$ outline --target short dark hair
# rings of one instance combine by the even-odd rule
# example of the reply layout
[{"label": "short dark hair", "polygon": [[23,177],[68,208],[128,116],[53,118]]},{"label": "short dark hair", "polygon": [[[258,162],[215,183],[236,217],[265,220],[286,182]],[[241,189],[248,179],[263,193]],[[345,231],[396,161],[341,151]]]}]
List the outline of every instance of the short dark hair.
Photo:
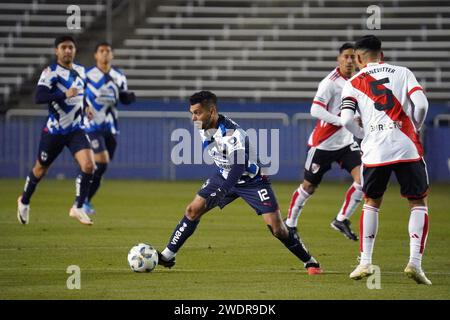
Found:
[{"label": "short dark hair", "polygon": [[73,37],[69,35],[62,35],[57,37],[56,37],[54,42],[55,48],[57,48],[59,44],[66,41],[70,41],[73,42],[76,47],[76,43]]},{"label": "short dark hair", "polygon": [[339,54],[340,54],[344,51],[348,49],[354,49],[354,45],[352,43],[346,42],[348,43],[344,43],[339,49]]},{"label": "short dark hair", "polygon": [[362,50],[369,51],[375,53],[377,53],[381,51],[381,42],[376,36],[372,35],[366,35],[361,38],[355,42],[354,50]]},{"label": "short dark hair", "polygon": [[112,48],[111,44],[105,41],[97,43],[97,45],[95,47],[94,53],[98,51],[96,50],[100,49],[98,48],[102,46],[107,46],[111,48],[112,50]]},{"label": "short dark hair", "polygon": [[199,103],[201,104],[203,108],[208,109],[212,106],[217,106],[217,96],[213,93],[209,91],[199,91],[190,96],[190,105],[194,105]]}]

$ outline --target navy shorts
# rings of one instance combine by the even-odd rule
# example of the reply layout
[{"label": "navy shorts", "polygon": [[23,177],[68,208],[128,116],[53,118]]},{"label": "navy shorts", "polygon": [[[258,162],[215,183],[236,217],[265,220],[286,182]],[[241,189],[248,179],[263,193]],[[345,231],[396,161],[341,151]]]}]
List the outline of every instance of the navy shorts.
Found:
[{"label": "navy shorts", "polygon": [[90,141],[86,133],[82,129],[78,129],[74,131],[67,134],[51,134],[45,131],[42,131],[39,145],[38,156],[38,160],[42,166],[49,167],[52,163],[64,149],[64,147],[68,147],[72,155],[83,149],[91,149]]},{"label": "navy shorts", "polygon": [[[277,212],[279,208],[275,195],[272,189],[270,179],[266,176],[259,175],[242,184],[236,184],[219,204],[221,209],[236,199],[240,197],[252,207],[258,215],[266,213]],[[225,180],[221,174],[217,173],[206,181],[197,194],[205,199],[218,188],[222,185]]]},{"label": "navy shorts", "polygon": [[94,153],[100,153],[107,150],[110,159],[113,159],[114,155],[117,145],[117,140],[116,135],[106,131],[95,131],[93,132],[89,132],[88,135],[90,139],[92,148],[94,151]]},{"label": "navy shorts", "polygon": [[325,173],[330,170],[333,162],[337,162],[341,167],[350,173],[356,167],[361,165],[361,158],[360,149],[356,142],[355,143],[335,151],[329,151],[312,148],[309,149],[304,171],[304,179],[309,182],[315,185],[319,185]]},{"label": "navy shorts", "polygon": [[422,199],[427,195],[429,186],[428,177],[425,163],[423,159],[415,162],[402,162],[388,165],[373,167],[363,167],[363,180],[362,182],[364,195],[369,198],[376,199],[382,197],[388,185],[392,172],[394,172],[399,183],[401,195],[409,199]]}]

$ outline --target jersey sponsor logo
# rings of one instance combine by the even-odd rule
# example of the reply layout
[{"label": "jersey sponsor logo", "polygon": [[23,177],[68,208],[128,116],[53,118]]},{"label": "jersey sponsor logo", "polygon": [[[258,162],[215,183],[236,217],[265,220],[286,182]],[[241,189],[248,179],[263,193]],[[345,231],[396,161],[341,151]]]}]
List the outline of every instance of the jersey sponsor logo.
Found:
[{"label": "jersey sponsor logo", "polygon": [[370,132],[378,132],[388,130],[398,129],[402,129],[402,121],[389,121],[391,122],[383,123],[379,123],[374,125],[370,125]]}]

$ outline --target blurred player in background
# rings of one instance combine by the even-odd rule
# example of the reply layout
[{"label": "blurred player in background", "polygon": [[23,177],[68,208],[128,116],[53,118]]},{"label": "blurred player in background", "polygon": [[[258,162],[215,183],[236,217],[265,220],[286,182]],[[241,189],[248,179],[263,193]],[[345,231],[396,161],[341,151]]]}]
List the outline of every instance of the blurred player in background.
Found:
[{"label": "blurred player in background", "polygon": [[262,217],[272,234],[282,242],[297,258],[301,260],[310,275],[321,273],[320,265],[308,252],[301,241],[296,231],[287,228],[282,220],[277,201],[268,177],[261,174],[258,158],[250,146],[248,137],[245,131],[230,119],[218,113],[216,96],[210,91],[202,91],[190,96],[190,111],[192,115],[192,120],[199,130],[203,143],[203,147],[207,149],[219,169],[217,173],[207,180],[192,202],[187,206],[184,216],[176,227],[166,248],[159,255],[159,264],[169,268],[175,264],[175,256],[184,243],[194,232],[203,214],[218,206],[222,209],[237,198],[241,197]]},{"label": "blurred player in background", "polygon": [[[363,138],[361,146],[363,154],[363,191],[365,195],[365,202],[360,220],[360,264],[350,275],[351,279],[359,280],[373,273],[372,264],[372,254],[378,227],[378,217],[383,195],[393,171],[400,185],[402,196],[408,199],[411,214],[408,227],[410,238],[410,259],[404,271],[406,275],[420,284],[431,285],[431,281],[427,278],[422,270],[421,263],[429,228],[428,220],[427,194],[429,186],[426,165],[423,158],[423,148],[419,138],[419,132],[425,119],[428,107],[428,102],[422,88],[411,71],[407,68],[384,63],[381,42],[377,37],[369,35],[362,38],[355,43],[356,62],[360,71],[347,82],[342,92],[341,122],[358,137]],[[360,114],[364,130],[354,125],[354,115],[357,110]]]},{"label": "blurred player in background", "polygon": [[343,204],[335,219],[331,222],[331,226],[342,233],[349,239],[357,241],[358,239],[351,229],[349,219],[355,211],[362,199],[362,189],[360,179],[360,171],[361,159],[360,150],[351,133],[341,125],[340,115],[341,95],[342,89],[347,80],[354,74],[355,70],[354,52],[353,45],[349,43],[345,43],[340,47],[337,59],[339,66],[335,69],[321,81],[311,107],[311,115],[319,120],[310,137],[308,143],[309,148],[304,171],[304,181],[293,194],[289,208],[286,224],[289,228],[296,228],[300,215],[305,204],[318,187],[325,173],[330,170],[333,162],[337,162],[341,167],[350,173],[354,181],[347,191]]},{"label": "blurred player in background", "polygon": [[57,61],[48,66],[42,73],[38,82],[35,99],[38,104],[48,103],[49,114],[41,135],[37,160],[33,168],[27,177],[23,193],[18,200],[18,210],[17,214],[19,221],[23,224],[29,224],[30,200],[37,185],[47,172],[51,164],[67,146],[80,167],[80,171],[76,179],[76,197],[74,206],[70,210],[70,216],[79,220],[82,224],[89,225],[94,224],[82,208],[85,199],[89,193],[95,167],[94,158],[88,137],[82,128],[84,92],[85,82],[85,71],[84,67],[73,62],[76,54],[75,40],[70,36],[60,36],[55,39],[55,52]]},{"label": "blurred player in background", "polygon": [[85,122],[85,130],[88,134],[95,154],[96,171],[94,173],[93,181],[87,197],[83,207],[86,213],[91,214],[95,213],[91,201],[99,188],[103,175],[107,168],[108,164],[113,157],[117,146],[117,136],[119,132],[118,123],[118,115],[117,106],[119,101],[125,104],[129,104],[135,101],[135,97],[133,92],[128,91],[126,78],[122,71],[116,68],[112,67],[113,55],[112,47],[109,43],[103,42],[96,45],[94,56],[96,62],[96,66],[89,68],[86,72],[87,83],[86,92],[86,100],[88,107],[88,116]]}]

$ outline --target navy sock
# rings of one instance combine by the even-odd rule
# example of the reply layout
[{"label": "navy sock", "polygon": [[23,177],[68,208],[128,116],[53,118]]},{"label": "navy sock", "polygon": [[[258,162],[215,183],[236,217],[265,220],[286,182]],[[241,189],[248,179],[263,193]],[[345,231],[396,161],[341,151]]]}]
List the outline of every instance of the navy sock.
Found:
[{"label": "navy sock", "polygon": [[175,229],[171,237],[167,246],[168,249],[175,253],[181,248],[184,243],[194,232],[200,220],[194,221],[189,220],[185,215]]},{"label": "navy sock", "polygon": [[88,201],[90,201],[96,193],[101,183],[102,177],[106,170],[108,165],[107,163],[96,163],[97,168],[94,173],[92,183],[90,187],[88,197]]},{"label": "navy sock", "polygon": [[92,184],[93,174],[89,174],[84,172],[80,172],[77,177],[76,180],[76,200],[75,198],[77,208],[81,208],[82,207],[85,200],[89,193],[89,189],[91,184]]},{"label": "navy sock", "polygon": [[31,171],[27,177],[22,195],[22,199],[21,200],[23,204],[29,204],[30,200],[31,197],[35,190],[38,183],[39,183],[40,179],[34,176],[33,171]]},{"label": "navy sock", "polygon": [[311,255],[310,255],[300,239],[298,235],[294,230],[290,229],[289,230],[289,234],[288,238],[284,239],[279,239],[291,252],[303,262],[305,263],[311,259]]}]

